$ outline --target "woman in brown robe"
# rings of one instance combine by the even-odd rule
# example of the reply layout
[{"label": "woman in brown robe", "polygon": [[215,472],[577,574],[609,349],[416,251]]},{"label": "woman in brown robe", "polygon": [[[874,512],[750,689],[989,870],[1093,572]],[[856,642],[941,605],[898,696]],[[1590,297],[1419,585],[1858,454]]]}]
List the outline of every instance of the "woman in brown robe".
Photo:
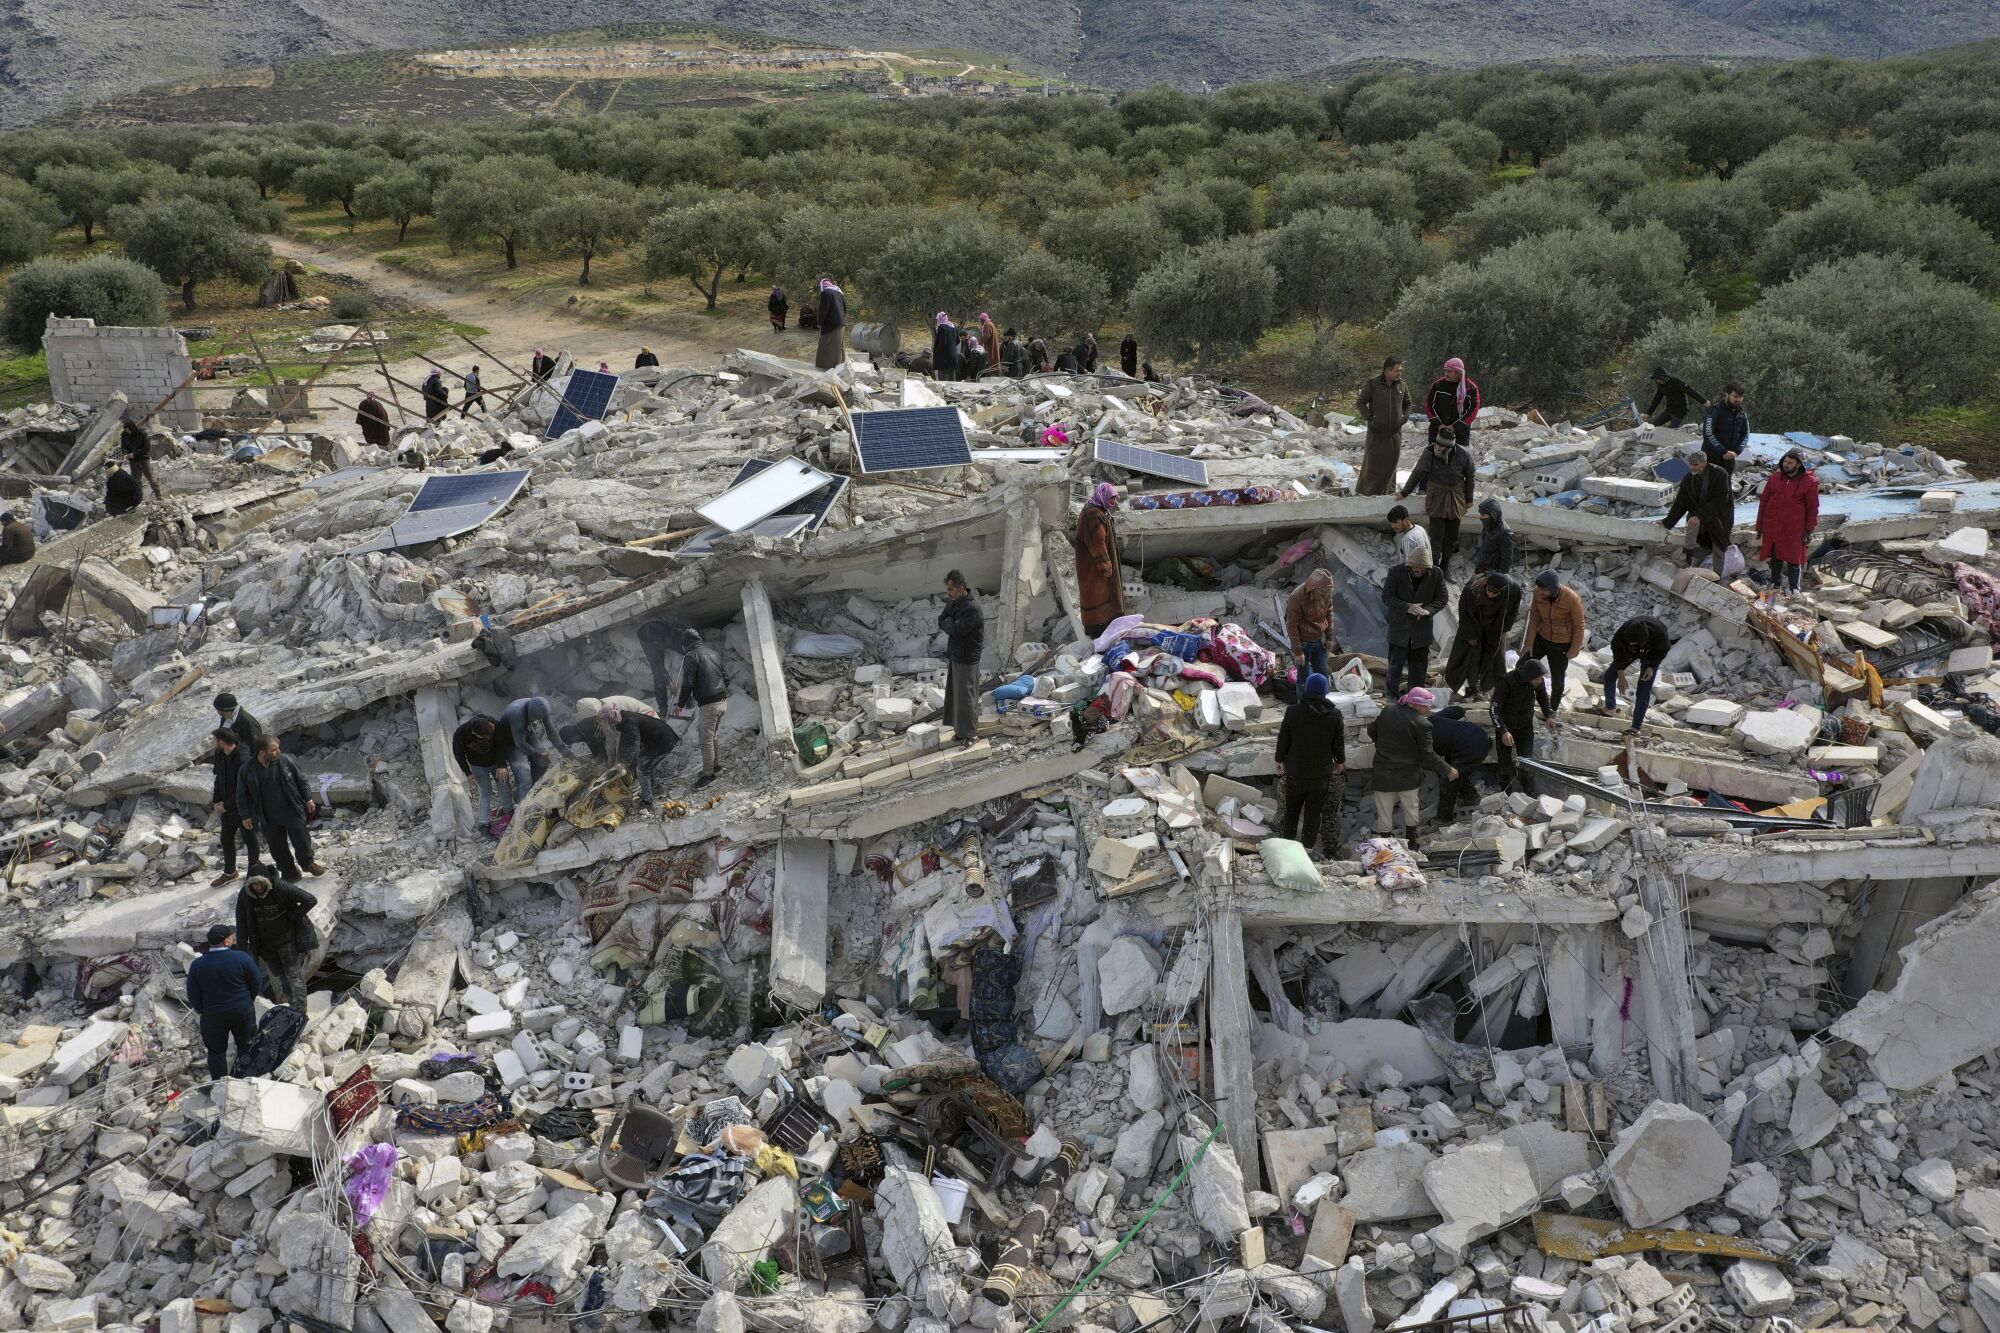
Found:
[{"label": "woman in brown robe", "polygon": [[1110,512],[1117,502],[1117,489],[1109,483],[1099,483],[1079,516],[1074,542],[1081,614],[1087,634],[1096,638],[1111,622],[1126,614],[1117,539]]}]

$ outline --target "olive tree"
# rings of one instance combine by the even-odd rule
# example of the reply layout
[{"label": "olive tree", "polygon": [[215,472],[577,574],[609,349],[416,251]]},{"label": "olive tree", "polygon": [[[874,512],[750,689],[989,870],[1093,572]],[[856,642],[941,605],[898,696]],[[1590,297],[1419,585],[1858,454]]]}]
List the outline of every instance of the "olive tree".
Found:
[{"label": "olive tree", "polygon": [[1692,383],[1718,387],[1730,381],[1744,386],[1752,420],[1764,431],[1831,430],[1862,437],[1877,433],[1888,421],[1894,396],[1881,362],[1858,350],[1832,330],[1753,307],[1725,330],[1704,319],[1662,321],[1648,330],[1627,355],[1627,389],[1636,394],[1648,392],[1643,378],[1653,365],[1669,366]]},{"label": "olive tree", "polygon": [[21,262],[46,253],[53,247],[55,234],[63,215],[55,202],[47,195],[23,182],[9,178],[0,178],[0,264]]},{"label": "olive tree", "polygon": [[261,282],[269,270],[270,252],[268,246],[247,231],[223,208],[190,195],[150,198],[114,209],[106,223],[129,257],[179,288],[184,309],[194,311],[197,284],[225,276],[247,283]]},{"label": "olive tree", "polygon": [[1522,239],[1560,231],[1604,226],[1601,214],[1580,188],[1565,182],[1530,182],[1498,190],[1477,201],[1456,219],[1459,236],[1457,254],[1460,259],[1471,260],[1506,247]]},{"label": "olive tree", "polygon": [[1967,284],[1990,296],[2000,291],[2000,244],[1972,221],[1946,205],[1893,203],[1861,188],[1830,195],[1807,210],[1782,217],[1769,229],[1755,257],[1754,270],[1760,283],[1775,285],[1825,261],[1866,253],[1909,256],[1940,277]]},{"label": "olive tree", "polygon": [[357,215],[364,219],[394,221],[398,226],[397,240],[400,245],[406,238],[409,225],[414,218],[429,213],[432,207],[433,192],[430,180],[420,171],[413,167],[399,165],[362,182],[355,191],[354,204]]},{"label": "olive tree", "polygon": [[1100,328],[1111,306],[1110,283],[1104,274],[1089,264],[1032,249],[1016,256],[995,275],[990,294],[991,304],[1004,323],[1056,341],[1066,342]]},{"label": "olive tree", "polygon": [[1649,114],[1645,126],[1651,131],[1680,143],[1691,162],[1725,179],[1780,140],[1811,130],[1810,123],[1794,108],[1772,98],[1756,98],[1732,92],[1707,92],[1700,96],[1677,99]]},{"label": "olive tree", "polygon": [[1286,315],[1307,317],[1320,338],[1338,324],[1372,318],[1386,311],[1402,288],[1424,268],[1426,253],[1421,241],[1409,230],[1388,224],[1371,214],[1357,209],[1328,208],[1298,215],[1269,235],[1267,255],[1279,278],[1280,308]]},{"label": "olive tree", "polygon": [[1518,150],[1529,155],[1532,165],[1539,169],[1545,157],[1590,134],[1595,127],[1596,109],[1588,99],[1566,89],[1540,86],[1497,98],[1481,108],[1476,121],[1497,136],[1503,145],[1503,155]]},{"label": "olive tree", "polygon": [[48,317],[91,318],[100,326],[156,326],[165,322],[162,281],[153,271],[122,256],[102,254],[71,262],[48,258],[36,259],[13,270],[7,281],[0,329],[8,342],[24,351],[32,351],[40,345]]},{"label": "olive tree", "polygon": [[454,250],[485,239],[500,242],[509,271],[518,266],[518,245],[523,241],[529,219],[561,185],[563,174],[547,159],[520,154],[503,154],[482,159],[457,171],[435,193],[434,218]]},{"label": "olive tree", "polygon": [[926,319],[938,309],[961,308],[987,301],[998,273],[1027,246],[1023,237],[979,215],[960,211],[932,211],[922,223],[891,238],[861,275],[862,290],[869,310],[893,316]]},{"label": "olive tree", "polygon": [[715,308],[724,272],[733,267],[740,271],[766,262],[773,241],[766,222],[767,206],[758,197],[720,192],[695,203],[663,212],[644,224],[643,235],[648,279],[683,276],[703,297],[709,310]]},{"label": "olive tree", "polygon": [[1080,263],[1105,276],[1111,297],[1122,299],[1127,296],[1143,270],[1181,244],[1180,238],[1165,225],[1157,211],[1137,202],[1104,209],[1077,210],[1054,213],[1040,230],[1040,241],[1048,253]]},{"label": "olive tree", "polygon": [[1271,323],[1276,309],[1277,274],[1256,243],[1244,237],[1214,241],[1170,256],[1146,271],[1135,287],[1129,301],[1130,318],[1141,339],[1180,359],[1192,355],[1197,365],[1206,369],[1222,357],[1250,350]]},{"label": "olive tree", "polygon": [[531,214],[524,229],[531,244],[540,249],[581,259],[580,284],[589,285],[592,260],[613,246],[632,239],[640,230],[640,220],[635,205],[636,191],[624,182],[605,176],[579,174],[568,176],[554,196]]}]

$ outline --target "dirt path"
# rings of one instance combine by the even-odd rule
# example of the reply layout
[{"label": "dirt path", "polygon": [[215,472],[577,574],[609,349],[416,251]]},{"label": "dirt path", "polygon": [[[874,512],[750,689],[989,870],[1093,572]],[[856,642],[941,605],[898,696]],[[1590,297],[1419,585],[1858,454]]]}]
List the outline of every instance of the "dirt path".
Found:
[{"label": "dirt path", "polygon": [[[363,253],[280,235],[270,239],[275,254],[355,279],[376,292],[426,308],[451,321],[484,327],[488,332],[477,340],[491,355],[524,372],[537,346],[554,354],[567,349],[580,367],[593,368],[602,360],[618,370],[629,368],[641,345],[651,347],[666,365],[714,365],[726,349],[703,345],[651,329],[576,316],[555,305],[504,297],[481,290],[459,291],[385,264]],[[474,349],[457,341],[432,353],[438,361],[455,368],[467,368],[483,360]],[[409,383],[420,382],[431,366],[416,358],[390,364],[393,375]],[[498,384],[506,375],[489,366],[482,371],[488,384]]]}]

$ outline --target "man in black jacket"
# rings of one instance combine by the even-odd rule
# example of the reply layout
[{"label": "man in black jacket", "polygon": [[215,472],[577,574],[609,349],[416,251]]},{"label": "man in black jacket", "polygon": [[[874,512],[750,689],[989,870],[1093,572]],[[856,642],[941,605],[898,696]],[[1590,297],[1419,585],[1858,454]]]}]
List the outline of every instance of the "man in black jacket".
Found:
[{"label": "man in black jacket", "polygon": [[419,388],[424,401],[426,421],[430,424],[447,414],[449,407],[449,392],[440,370],[434,368]]},{"label": "man in black jacket", "polygon": [[692,706],[696,709],[695,729],[702,768],[691,789],[700,789],[714,780],[719,770],[719,733],[729,700],[729,687],[719,654],[705,643],[697,630],[690,628],[682,634],[681,651],[683,656],[682,681],[677,706],[683,713]]},{"label": "man in black jacket", "polygon": [[151,466],[151,441],[143,426],[127,418],[121,425],[120,451],[124,454],[135,478],[142,479],[151,490],[155,499],[162,497]]},{"label": "man in black jacket", "polygon": [[1494,721],[1501,780],[1510,787],[1515,776],[1514,755],[1531,758],[1534,754],[1534,729],[1538,713],[1544,725],[1555,728],[1554,712],[1546,682],[1547,668],[1540,658],[1522,657],[1512,671],[1503,676],[1493,692],[1491,708]]},{"label": "man in black jacket", "polygon": [[239,780],[242,767],[248,760],[248,750],[241,745],[235,732],[226,726],[213,730],[214,753],[212,759],[214,771],[211,797],[213,810],[221,817],[220,835],[223,858],[223,873],[212,880],[211,887],[219,887],[236,879],[237,842],[240,835],[245,847],[249,863],[254,866],[261,858],[257,834],[244,818],[238,803]]},{"label": "man in black jacket", "polygon": [[1677,430],[1689,416],[1689,400],[1699,401],[1705,409],[1711,403],[1682,379],[1668,374],[1664,368],[1656,366],[1651,373],[1651,380],[1655,388],[1655,394],[1643,417],[1648,424]]},{"label": "man in black jacket", "polygon": [[107,471],[104,502],[108,514],[115,516],[130,512],[142,502],[143,496],[139,482],[121,463],[114,462]]},{"label": "man in black jacket", "polygon": [[1329,681],[1325,674],[1313,673],[1306,676],[1299,700],[1287,708],[1277,737],[1275,755],[1277,773],[1284,782],[1285,804],[1281,828],[1283,838],[1301,840],[1310,852],[1316,845],[1327,859],[1334,859],[1340,835],[1338,807],[1329,814],[1325,808],[1333,776],[1345,773],[1344,719],[1328,697]]},{"label": "man in black jacket", "polygon": [[1466,720],[1464,707],[1453,706],[1434,713],[1430,719],[1434,749],[1459,773],[1456,778],[1441,785],[1437,815],[1438,824],[1449,824],[1455,820],[1459,801],[1478,801],[1478,792],[1472,778],[1473,769],[1484,762],[1492,746],[1492,739],[1483,727]]},{"label": "man in black jacket", "polygon": [[474,777],[479,797],[478,822],[482,827],[490,823],[496,812],[495,788],[499,778],[498,770],[509,769],[505,788],[499,795],[498,815],[510,814],[520,793],[514,792],[511,766],[516,754],[512,732],[501,729],[492,717],[480,713],[455,729],[452,741],[453,756],[462,772]]},{"label": "man in black jacket", "polygon": [[282,753],[279,738],[268,734],[261,737],[254,750],[254,761],[243,764],[238,779],[237,806],[245,828],[261,831],[269,844],[273,860],[285,879],[298,879],[301,865],[310,876],[325,874],[324,867],[317,863],[306,822],[317,813],[317,802],[296,763]]},{"label": "man in black jacket", "polygon": [[974,743],[979,715],[976,700],[984,638],[984,618],[960,570],[952,569],[945,577],[946,603],[938,618],[938,630],[947,636],[947,677],[945,693],[944,721],[953,728],[954,738],[962,747]]},{"label": "man in black jacket", "polygon": [[1698,565],[1707,558],[1718,578],[1724,577],[1725,559],[1734,523],[1734,498],[1730,474],[1722,468],[1711,465],[1708,455],[1701,449],[1692,449],[1685,455],[1689,471],[1679,484],[1674,501],[1661,524],[1670,531],[1685,514],[1695,522],[1690,538],[1688,564]]},{"label": "man in black jacket", "polygon": [[1474,574],[1493,573],[1509,574],[1516,559],[1515,535],[1506,524],[1503,512],[1495,499],[1489,497],[1480,501],[1477,508],[1481,521],[1481,529],[1475,556]]},{"label": "man in black jacket", "polygon": [[274,878],[255,866],[235,902],[237,946],[254,956],[262,965],[268,994],[303,1012],[306,1008],[306,964],[320,940],[309,916],[318,899],[284,877]]},{"label": "man in black jacket", "polygon": [[1399,698],[1406,676],[1410,685],[1421,686],[1426,683],[1429,657],[1434,637],[1434,616],[1446,604],[1444,578],[1430,566],[1430,552],[1422,546],[1412,546],[1406,555],[1406,563],[1390,568],[1381,594],[1388,630],[1386,698]]},{"label": "man in black jacket", "polygon": [[1722,401],[1711,405],[1704,418],[1702,449],[1708,455],[1710,462],[1732,476],[1741,452],[1747,445],[1750,429],[1743,390],[1738,384],[1726,385]]},{"label": "man in black jacket", "polygon": [[225,691],[217,694],[214,700],[214,707],[218,717],[218,725],[233,732],[245,752],[243,756],[245,763],[255,751],[258,742],[265,733],[265,728],[248,710],[240,707],[233,693]]},{"label": "man in black jacket", "polygon": [[1641,616],[1626,620],[1614,633],[1611,640],[1612,660],[1604,676],[1606,712],[1615,714],[1618,709],[1617,691],[1623,673],[1635,664],[1639,667],[1631,730],[1635,734],[1640,730],[1649,707],[1658,671],[1671,647],[1671,636],[1665,624],[1657,618]]},{"label": "man in black jacket", "polygon": [[1456,695],[1473,700],[1495,684],[1504,667],[1505,650],[1521,606],[1522,591],[1507,574],[1495,572],[1476,575],[1462,588],[1457,607],[1457,624],[1445,674],[1446,683]]}]

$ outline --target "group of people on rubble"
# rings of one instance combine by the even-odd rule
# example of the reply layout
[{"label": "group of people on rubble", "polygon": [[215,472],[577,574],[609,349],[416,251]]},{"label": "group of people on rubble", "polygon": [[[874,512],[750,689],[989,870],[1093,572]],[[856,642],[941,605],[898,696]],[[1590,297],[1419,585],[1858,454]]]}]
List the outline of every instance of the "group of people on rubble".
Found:
[{"label": "group of people on rubble", "polygon": [[[1040,373],[1096,374],[1101,350],[1094,332],[1086,332],[1074,345],[1056,350],[1052,359],[1049,341],[1039,337],[1024,338],[1016,328],[999,329],[990,313],[980,312],[976,320],[954,320],[948,312],[940,311],[934,317],[932,341],[928,354],[915,357],[908,368],[942,382],[970,382],[986,377],[1020,378]],[[1150,363],[1140,361],[1137,338],[1128,331],[1119,344],[1119,369],[1129,378],[1155,381],[1159,378]]]}]

